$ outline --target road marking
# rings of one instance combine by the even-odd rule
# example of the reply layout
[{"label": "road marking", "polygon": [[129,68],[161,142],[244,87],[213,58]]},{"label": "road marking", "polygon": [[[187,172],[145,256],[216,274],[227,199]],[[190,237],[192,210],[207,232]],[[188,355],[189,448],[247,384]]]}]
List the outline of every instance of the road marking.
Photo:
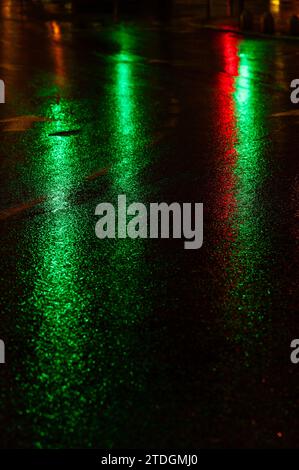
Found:
[{"label": "road marking", "polygon": [[103,168],[98,171],[86,177],[86,180],[93,180],[100,176],[106,175],[108,173],[109,169],[110,168]]},{"label": "road marking", "polygon": [[[28,202],[20,204],[20,205],[13,207],[0,211],[0,220],[5,220],[9,218],[19,214],[36,206],[46,201],[48,197],[44,196],[43,196]],[[106,175],[108,173],[109,169],[110,168],[102,168],[102,169],[86,177],[85,180],[86,180],[90,181],[95,179],[100,176]]]},{"label": "road marking", "polygon": [[4,210],[0,212],[0,220],[4,220],[16,215],[36,206],[37,205],[45,201],[47,197],[41,197],[26,203],[21,204],[18,206],[12,207]]}]

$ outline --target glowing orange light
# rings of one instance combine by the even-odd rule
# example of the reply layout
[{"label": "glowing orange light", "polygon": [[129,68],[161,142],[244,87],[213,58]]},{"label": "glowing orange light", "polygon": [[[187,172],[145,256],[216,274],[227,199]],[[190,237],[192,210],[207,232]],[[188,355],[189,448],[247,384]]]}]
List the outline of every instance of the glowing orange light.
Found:
[{"label": "glowing orange light", "polygon": [[55,39],[59,39],[60,40],[62,35],[61,34],[61,29],[59,25],[56,21],[52,21],[51,24],[51,28],[53,35]]},{"label": "glowing orange light", "polygon": [[65,70],[65,65],[64,50],[61,41],[62,37],[62,33],[60,25],[56,21],[52,21],[48,23],[48,27],[50,34],[50,46],[52,54],[54,61],[55,70],[57,78],[57,82],[59,85],[63,85],[65,80],[66,71]]}]

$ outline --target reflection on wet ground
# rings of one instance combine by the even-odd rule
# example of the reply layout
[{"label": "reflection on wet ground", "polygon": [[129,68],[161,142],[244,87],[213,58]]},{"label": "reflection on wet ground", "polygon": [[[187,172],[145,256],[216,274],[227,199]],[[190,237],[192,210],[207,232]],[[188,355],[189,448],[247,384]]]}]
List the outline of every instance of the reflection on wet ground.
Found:
[{"label": "reflection on wet ground", "polygon": [[[276,115],[294,108],[289,101],[289,82],[297,76],[297,43],[246,39],[227,33],[170,31],[130,22],[83,29],[69,22],[24,20],[1,19],[0,76],[6,83],[6,104],[0,107],[1,159],[1,336],[7,345],[7,365],[0,370],[1,447],[190,447],[297,446],[298,390],[297,369],[289,361],[290,341],[297,336],[298,225],[298,144],[296,115]],[[181,240],[100,240],[95,237],[95,206],[102,201],[116,203],[118,194],[126,194],[129,202],[204,202],[204,247],[197,251],[182,250]],[[16,3],[8,0],[1,4],[3,14]]]}]

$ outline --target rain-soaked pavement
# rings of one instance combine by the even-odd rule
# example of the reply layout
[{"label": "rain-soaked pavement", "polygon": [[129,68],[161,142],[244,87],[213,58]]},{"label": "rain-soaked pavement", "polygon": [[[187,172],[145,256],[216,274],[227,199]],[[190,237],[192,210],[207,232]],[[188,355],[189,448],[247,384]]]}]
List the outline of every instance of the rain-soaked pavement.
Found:
[{"label": "rain-soaked pavement", "polygon": [[[256,39],[221,32],[180,30],[132,22],[102,25],[11,18],[14,0],[1,1],[0,44],[0,76],[6,83],[6,105],[0,105],[1,163],[1,313],[0,336],[6,343],[6,364],[0,366],[1,447],[129,447],[179,448],[226,447],[277,447],[298,446],[299,394],[299,367],[290,362],[290,341],[298,336],[298,190],[299,119],[289,98],[289,83],[299,75],[299,43]],[[199,250],[184,250],[182,240],[100,240],[95,237],[95,206],[101,202],[116,203],[118,194],[126,194],[129,202],[204,202],[204,246]]]}]

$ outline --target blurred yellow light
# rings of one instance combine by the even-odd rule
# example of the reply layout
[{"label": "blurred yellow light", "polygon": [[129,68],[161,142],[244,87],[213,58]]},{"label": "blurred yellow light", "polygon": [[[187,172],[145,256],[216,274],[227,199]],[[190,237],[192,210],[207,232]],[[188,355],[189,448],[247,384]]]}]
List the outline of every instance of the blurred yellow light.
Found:
[{"label": "blurred yellow light", "polygon": [[276,14],[278,14],[280,11],[280,0],[270,0],[270,9],[271,13]]}]

